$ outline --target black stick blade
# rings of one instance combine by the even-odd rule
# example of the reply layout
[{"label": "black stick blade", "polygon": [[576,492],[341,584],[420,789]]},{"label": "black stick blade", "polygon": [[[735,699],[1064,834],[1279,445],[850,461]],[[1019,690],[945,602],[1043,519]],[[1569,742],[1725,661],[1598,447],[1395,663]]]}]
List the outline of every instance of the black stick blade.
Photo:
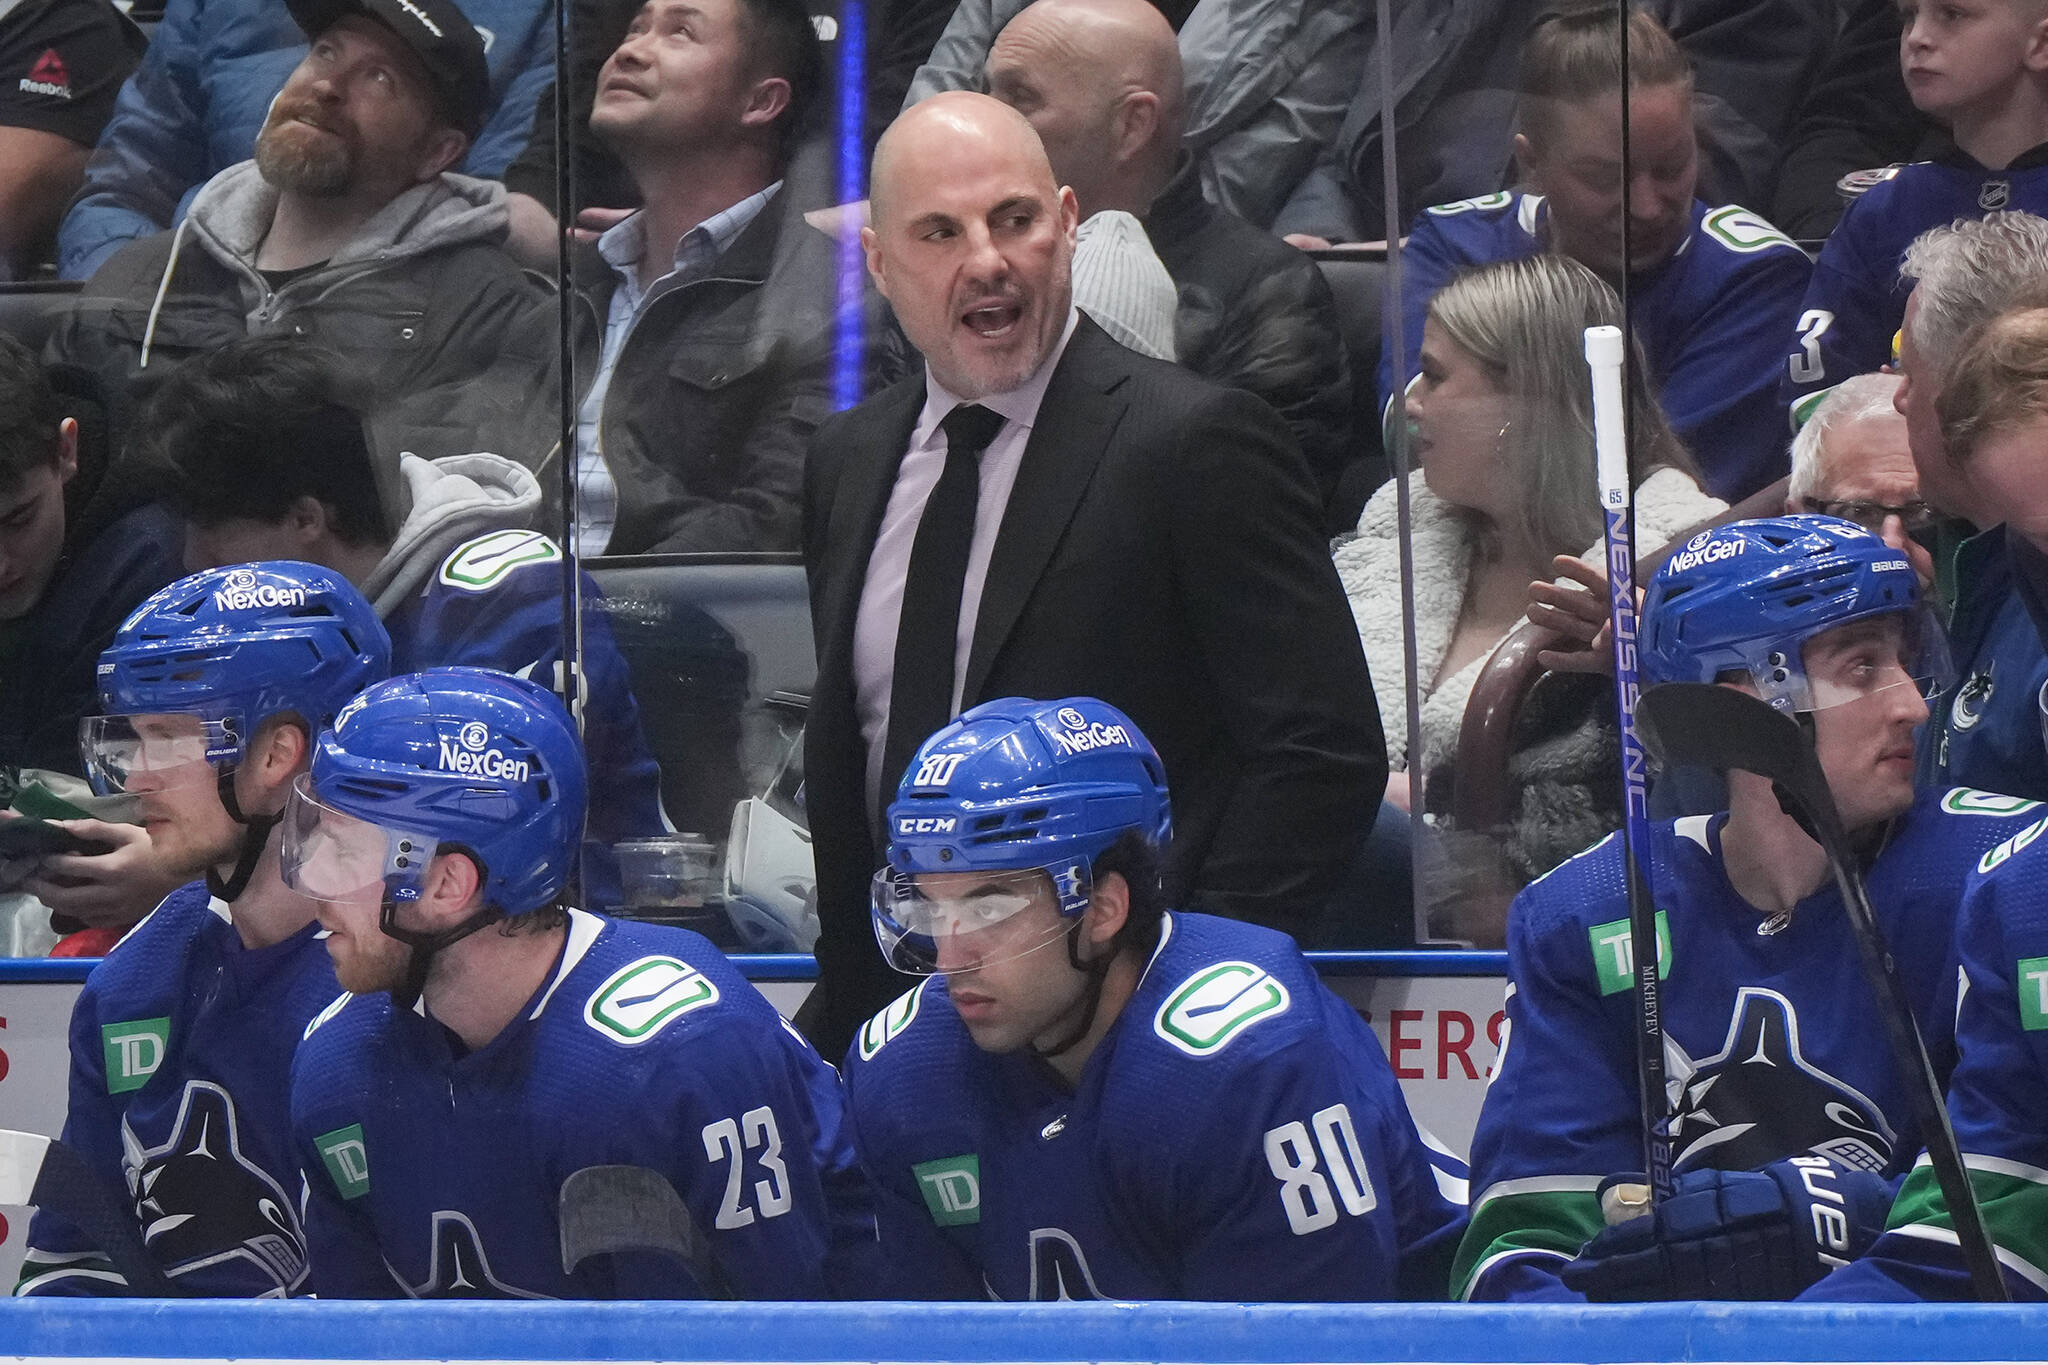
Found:
[{"label": "black stick blade", "polygon": [[597,1255],[631,1251],[667,1255],[685,1264],[706,1298],[730,1299],[735,1296],[714,1254],[672,1183],[656,1170],[632,1165],[610,1165],[581,1168],[564,1181],[557,1201],[563,1271],[571,1274],[584,1260]]},{"label": "black stick blade", "polygon": [[1652,757],[1665,766],[1684,765],[1751,772],[1772,781],[1796,806],[1823,844],[1839,844],[1840,828],[1833,797],[1810,740],[1797,721],[1755,696],[1732,687],[1698,683],[1669,683],[1650,688],[1640,695],[1636,717],[1639,734]]}]

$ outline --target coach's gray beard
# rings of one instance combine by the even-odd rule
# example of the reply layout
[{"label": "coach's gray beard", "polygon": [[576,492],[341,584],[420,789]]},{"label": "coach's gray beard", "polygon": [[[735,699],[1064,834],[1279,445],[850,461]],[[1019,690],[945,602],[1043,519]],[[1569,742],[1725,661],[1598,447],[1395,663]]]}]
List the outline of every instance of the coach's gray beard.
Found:
[{"label": "coach's gray beard", "polygon": [[258,136],[253,156],[263,180],[279,190],[319,198],[337,197],[347,192],[354,178],[355,153],[344,137],[333,149],[315,145],[313,137],[300,139],[291,120],[274,117]]}]

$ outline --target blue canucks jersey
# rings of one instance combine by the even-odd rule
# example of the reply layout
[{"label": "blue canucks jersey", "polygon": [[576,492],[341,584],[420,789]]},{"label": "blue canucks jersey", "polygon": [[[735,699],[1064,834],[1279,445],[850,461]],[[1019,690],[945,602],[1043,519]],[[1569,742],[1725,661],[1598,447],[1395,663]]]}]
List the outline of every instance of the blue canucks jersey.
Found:
[{"label": "blue canucks jersey", "polygon": [[1997,527],[1964,541],[1955,558],[1956,597],[1947,634],[1956,671],[1953,682],[1930,702],[1931,720],[1920,733],[1920,783],[1925,786],[1963,785],[2048,800],[2048,758],[2039,699],[2048,678],[2048,654],[2018,588],[2005,527]]},{"label": "blue canucks jersey", "polygon": [[[563,634],[562,552],[555,542],[535,530],[499,530],[467,542],[450,553],[421,589],[383,621],[392,641],[393,675],[439,666],[462,665],[495,668],[559,689]],[[660,802],[659,769],[644,737],[626,663],[611,633],[597,583],[583,574],[582,728],[591,783],[585,854],[585,901],[601,908],[622,904],[620,878],[611,845],[624,839],[670,833]]]},{"label": "blue canucks jersey", "polygon": [[646,1252],[597,1256],[564,1273],[558,1216],[560,1187],[579,1168],[613,1164],[647,1167],[672,1182],[739,1297],[810,1300],[867,1288],[875,1239],[871,1199],[846,1129],[839,1078],[714,947],[690,931],[618,921],[574,911],[558,969],[500,1035],[473,1053],[423,1011],[399,1011],[387,993],[341,997],[309,1027],[291,1076],[292,1136],[305,1177],[313,1289],[322,1297],[685,1298],[702,1292],[677,1262]]},{"label": "blue canucks jersey", "polygon": [[[282,1296],[306,1291],[307,1257],[298,1201],[299,1176],[289,1141],[287,1083],[293,1052],[306,1025],[340,990],[316,924],[266,948],[246,949],[221,904],[197,882],[174,892],[91,972],[71,1020],[69,1102],[62,1138],[133,1208],[144,1244],[184,1293],[211,1296]],[[88,1295],[122,1292],[121,1276],[68,1219],[40,1210],[32,1221],[17,1294]]]},{"label": "blue canucks jersey", "polygon": [[[1325,989],[1286,935],[1198,914],[1171,914],[1138,987],[1069,1092],[1042,1058],[981,1052],[950,1005],[944,978],[930,978],[862,1027],[846,1062],[847,1083],[863,1160],[876,1182],[888,1297],[1033,1300],[1071,1299],[1372,1300],[1397,1297],[1405,1258],[1428,1264],[1427,1250],[1454,1237],[1459,1211],[1443,1198],[1379,1042],[1356,1012]],[[1440,1297],[1442,1260],[1426,1293]]]},{"label": "blue canucks jersey", "polygon": [[[1984,1221],[1995,1244],[2012,1298],[2023,1302],[2048,1299],[2048,842],[2048,818],[2037,821],[1983,857],[1958,912],[1957,942],[1964,982],[1956,1020],[1957,1063],[1949,1084],[1947,1108]],[[1969,1300],[1975,1297],[1954,1233],[1949,1209],[1931,1166],[1923,1155],[1902,1185],[1885,1233],[1863,1258],[1833,1273],[1801,1297],[1814,1300]]]},{"label": "blue canucks jersey", "polygon": [[1855,375],[1876,371],[1891,360],[1893,338],[1902,325],[1911,284],[1898,275],[1906,249],[1923,231],[1960,219],[1977,219],[1994,210],[2013,209],[2048,216],[2048,157],[2036,151],[2005,170],[1989,170],[1963,154],[1900,167],[1849,205],[1818,258],[1797,319],[1782,385],[1795,425],[1809,415],[1826,390]]},{"label": "blue canucks jersey", "polygon": [[[1670,261],[1630,277],[1633,326],[1658,384],[1659,399],[1675,430],[1696,458],[1706,489],[1726,501],[1735,502],[1787,473],[1789,466],[1784,408],[1777,390],[1783,352],[1811,267],[1803,251],[1761,217],[1737,206],[1711,208],[1695,201],[1690,232]],[[1404,374],[1414,375],[1428,303],[1460,268],[1534,256],[1546,248],[1547,209],[1542,195],[1502,192],[1427,209],[1414,223],[1402,254]],[[1378,387],[1382,408],[1395,395],[1391,356],[1382,355]]]},{"label": "blue canucks jersey", "polygon": [[[1878,1007],[1862,974],[1854,933],[1832,882],[1801,901],[1782,930],[1765,932],[1766,917],[1736,894],[1723,867],[1719,817],[1700,816],[1652,826],[1652,871],[1664,984],[1660,993],[1676,1169],[1750,1170],[1811,1151],[1891,1177],[1904,1173],[1921,1147],[1906,1095],[1873,1015]],[[1453,1293],[1476,1300],[1572,1298],[1554,1274],[1602,1225],[1596,1188],[1608,1174],[1643,1169],[1628,914],[1621,838],[1615,834],[1523,890],[1510,909],[1507,1026],[1473,1143],[1472,1216],[1453,1276]],[[1963,789],[1923,793],[1897,822],[1867,873],[1872,900],[1938,1070],[1953,1057],[1955,909],[1964,877],[1985,853],[2041,815],[2035,803]]]}]

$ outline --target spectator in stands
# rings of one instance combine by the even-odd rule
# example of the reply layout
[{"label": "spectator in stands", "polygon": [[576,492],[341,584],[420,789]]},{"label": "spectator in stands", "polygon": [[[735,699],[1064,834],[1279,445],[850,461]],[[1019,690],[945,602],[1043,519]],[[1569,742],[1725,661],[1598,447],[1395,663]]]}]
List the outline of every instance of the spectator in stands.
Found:
[{"label": "spectator in stands", "polygon": [[1978,529],[1937,563],[1949,573],[1949,634],[1956,681],[1930,703],[1932,719],[1922,732],[1922,781],[1940,785],[1963,785],[2048,800],[2048,758],[2037,701],[2048,678],[2048,656],[2018,591],[2017,543],[2005,526],[2008,507],[1946,451],[1940,406],[1952,365],[1974,333],[2007,309],[2048,305],[2048,220],[2013,210],[1930,229],[1908,246],[1901,271],[1912,284],[1900,337],[1898,406],[1903,415],[1924,501]]},{"label": "spectator in stands", "polygon": [[[1369,500],[1355,535],[1339,543],[1335,556],[1374,680],[1391,769],[1387,798],[1405,808],[1418,800],[1431,812],[1449,812],[1459,732],[1472,686],[1497,646],[1521,621],[1531,578],[1550,576],[1553,556],[1584,552],[1600,540],[1589,372],[1583,357],[1583,328],[1621,322],[1618,298],[1591,270],[1557,254],[1545,253],[1467,271],[1436,295],[1423,328],[1420,377],[1405,399],[1422,468],[1410,476],[1409,492],[1421,737],[1406,732],[1404,621],[1397,485],[1386,484]],[[1465,832],[1500,836],[1508,892],[1600,837],[1619,819],[1618,760],[1611,735],[1602,736],[1612,695],[1562,679],[1551,696],[1537,695],[1526,709],[1511,778],[1522,791],[1511,830]],[[1640,353],[1630,371],[1639,465],[1646,473],[1635,500],[1637,547],[1644,551],[1723,509],[1697,484],[1690,459],[1650,396]],[[1437,889],[1451,917],[1471,926],[1458,937],[1498,941],[1501,883],[1481,880],[1493,871],[1474,855],[1468,862],[1474,906],[1457,906],[1451,868]]]},{"label": "spectator in stands", "polygon": [[1919,496],[1919,478],[1912,457],[1905,421],[1895,404],[1900,383],[1895,373],[1857,375],[1833,387],[1793,439],[1785,512],[1838,516],[1864,526],[1909,557],[1925,585],[1934,581],[1934,564],[1929,550],[1912,537],[1929,530],[1939,514]]},{"label": "spectator in stands", "polygon": [[[443,665],[487,666],[558,687],[563,660],[561,551],[547,535],[529,528],[543,501],[535,476],[512,461],[488,453],[400,458],[402,516],[392,520],[378,494],[359,410],[338,374],[340,358],[287,337],[244,340],[194,359],[171,374],[152,401],[140,450],[165,474],[165,493],[187,524],[186,565],[192,569],[264,559],[309,561],[341,572],[368,598],[391,637],[394,669],[406,672]],[[611,636],[598,587],[585,577],[581,664],[593,794],[585,854],[586,903],[604,909],[621,903],[617,867],[609,846],[623,839],[669,833],[660,805],[658,768],[644,740],[625,662]]]},{"label": "spectator in stands", "polygon": [[141,57],[145,44],[140,31],[108,0],[24,0],[0,10],[0,280],[25,278],[50,257],[57,227],[83,178],[88,156],[112,114],[118,92]]},{"label": "spectator in stands", "polygon": [[333,348],[369,377],[371,441],[385,498],[396,497],[400,451],[433,455],[486,450],[538,459],[553,424],[547,377],[555,368],[553,314],[543,293],[503,255],[503,188],[449,172],[481,125],[488,89],[481,39],[450,0],[292,0],[314,43],[272,106],[253,160],[227,169],[206,184],[175,231],[127,245],[96,274],[50,341],[50,357],[84,366],[99,378],[118,444],[153,384],[175,361],[246,335],[299,335]]},{"label": "spectator in stands", "polygon": [[1898,59],[1915,106],[1948,126],[1954,146],[1938,159],[1901,167],[1859,197],[1843,215],[1816,263],[1791,342],[1783,390],[1796,422],[1831,385],[1884,364],[1903,318],[1908,286],[1898,270],[1913,239],[1931,228],[2005,208],[2048,214],[2048,8],[2034,0],[1971,0],[1962,4],[1909,5]]},{"label": "spectator in stands", "polygon": [[1182,148],[1185,114],[1181,60],[1170,25],[1146,0],[1037,0],[1003,28],[988,56],[989,92],[1025,115],[1044,141],[1056,178],[1074,190],[1084,220],[1109,209],[1136,215],[1178,289],[1177,360],[1200,375],[1263,397],[1286,420],[1327,502],[1343,468],[1355,455],[1349,366],[1329,289],[1312,261],[1204,198],[1194,161]]},{"label": "spectator in stands", "polygon": [[1936,154],[1937,128],[1914,106],[1900,72],[1901,7],[1896,0],[1844,0],[1842,22],[1825,65],[1805,91],[1780,166],[1769,218],[1797,240],[1816,241],[1828,237],[1846,208],[1844,178]]},{"label": "spectator in stands", "polygon": [[[65,278],[89,279],[125,244],[175,227],[207,181],[250,157],[277,95],[305,56],[303,28],[321,29],[353,7],[348,0],[315,0],[310,4],[280,4],[273,0],[169,0],[142,63],[123,91],[86,172],[85,184],[59,229],[59,271]],[[504,170],[525,139],[538,93],[550,78],[553,53],[553,6],[539,0],[463,0],[462,10],[486,38],[487,70],[477,100],[465,172],[491,178]],[[403,13],[396,0],[371,0],[387,15]],[[437,16],[446,5],[424,6]]]},{"label": "spectator in stands", "polygon": [[95,663],[120,624],[138,602],[178,574],[179,542],[175,521],[159,507],[140,505],[132,490],[104,479],[104,454],[81,445],[79,423],[68,415],[38,362],[19,342],[0,335],[0,766],[34,768],[82,776],[77,742],[79,718],[95,710]]},{"label": "spectator in stands", "polygon": [[[1513,184],[1517,68],[1534,24],[1555,5],[1552,0],[1394,0],[1391,43],[1396,85],[1397,221],[1407,222],[1427,206],[1496,192]],[[1834,33],[1832,5],[1804,0],[1639,0],[1636,8],[1660,22],[1690,59],[1697,74],[1693,109],[1701,144],[1701,197],[1711,204],[1767,204],[1791,113],[1828,52]],[[1347,66],[1349,109],[1312,171],[1288,181],[1268,221],[1277,233],[1336,241],[1378,240],[1387,234],[1383,175],[1384,109],[1389,93],[1381,84],[1381,53],[1375,50]],[[1600,15],[1611,29],[1617,10],[1611,0],[1601,0]]]},{"label": "spectator in stands", "polygon": [[[1404,257],[1402,293],[1406,354],[1382,356],[1379,389],[1383,406],[1395,397],[1398,376],[1412,375],[1429,299],[1463,266],[1551,251],[1570,256],[1611,280],[1629,273],[1634,326],[1660,384],[1659,400],[1679,438],[1694,452],[1707,490],[1732,503],[1785,475],[1784,412],[1777,393],[1779,360],[1811,268],[1804,254],[1770,224],[1740,207],[1709,208],[1694,197],[1697,168],[1690,62],[1661,26],[1641,10],[1631,14],[1627,29],[1631,86],[1626,93],[1634,179],[1621,180],[1621,31],[1610,4],[1580,1],[1537,22],[1523,55],[1517,156],[1534,189],[1431,207],[1414,223]],[[1622,259],[1625,221],[1630,257]]]},{"label": "spectator in stands", "polygon": [[[1205,199],[1261,227],[1269,223],[1287,191],[1308,170],[1321,146],[1338,131],[1360,67],[1367,61],[1374,0],[1198,0],[1152,0],[1178,31],[1185,69],[1185,144]],[[903,98],[903,108],[947,89],[983,89],[984,65],[996,36],[1032,0],[961,0]]]},{"label": "spectator in stands", "polygon": [[822,76],[815,34],[800,0],[647,0],[601,73],[590,126],[627,167],[646,207],[604,233],[584,254],[581,294],[594,327],[581,369],[592,377],[578,412],[579,551],[583,554],[794,549],[797,545],[804,442],[832,409],[839,252],[833,239],[804,223],[781,177]]}]

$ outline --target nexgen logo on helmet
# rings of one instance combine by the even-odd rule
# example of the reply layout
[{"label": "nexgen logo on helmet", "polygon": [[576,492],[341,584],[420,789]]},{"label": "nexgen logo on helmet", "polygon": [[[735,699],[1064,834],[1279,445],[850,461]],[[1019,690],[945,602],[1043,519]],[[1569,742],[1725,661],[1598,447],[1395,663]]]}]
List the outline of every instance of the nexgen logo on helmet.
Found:
[{"label": "nexgen logo on helmet", "polygon": [[222,611],[303,607],[307,600],[306,588],[301,587],[283,587],[260,581],[255,573],[247,570],[239,570],[230,573],[213,595],[215,608]]},{"label": "nexgen logo on helmet", "polygon": [[492,746],[492,738],[487,727],[479,723],[472,722],[464,725],[454,741],[444,734],[439,737],[439,763],[442,770],[468,777],[479,777],[523,783],[531,779],[531,764],[528,760],[507,758],[501,749]]},{"label": "nexgen logo on helmet", "polygon": [[1085,727],[1051,731],[1052,737],[1064,755],[1087,752],[1110,746],[1132,747],[1129,732],[1123,725],[1096,722]]},{"label": "nexgen logo on helmet", "polygon": [[1715,563],[1742,555],[1747,547],[1743,541],[1715,540],[1707,538],[1706,543],[1701,544],[1702,537],[1695,537],[1693,542],[1689,542],[1688,548],[1673,556],[1670,562],[1670,572],[1683,573],[1702,565]]}]

